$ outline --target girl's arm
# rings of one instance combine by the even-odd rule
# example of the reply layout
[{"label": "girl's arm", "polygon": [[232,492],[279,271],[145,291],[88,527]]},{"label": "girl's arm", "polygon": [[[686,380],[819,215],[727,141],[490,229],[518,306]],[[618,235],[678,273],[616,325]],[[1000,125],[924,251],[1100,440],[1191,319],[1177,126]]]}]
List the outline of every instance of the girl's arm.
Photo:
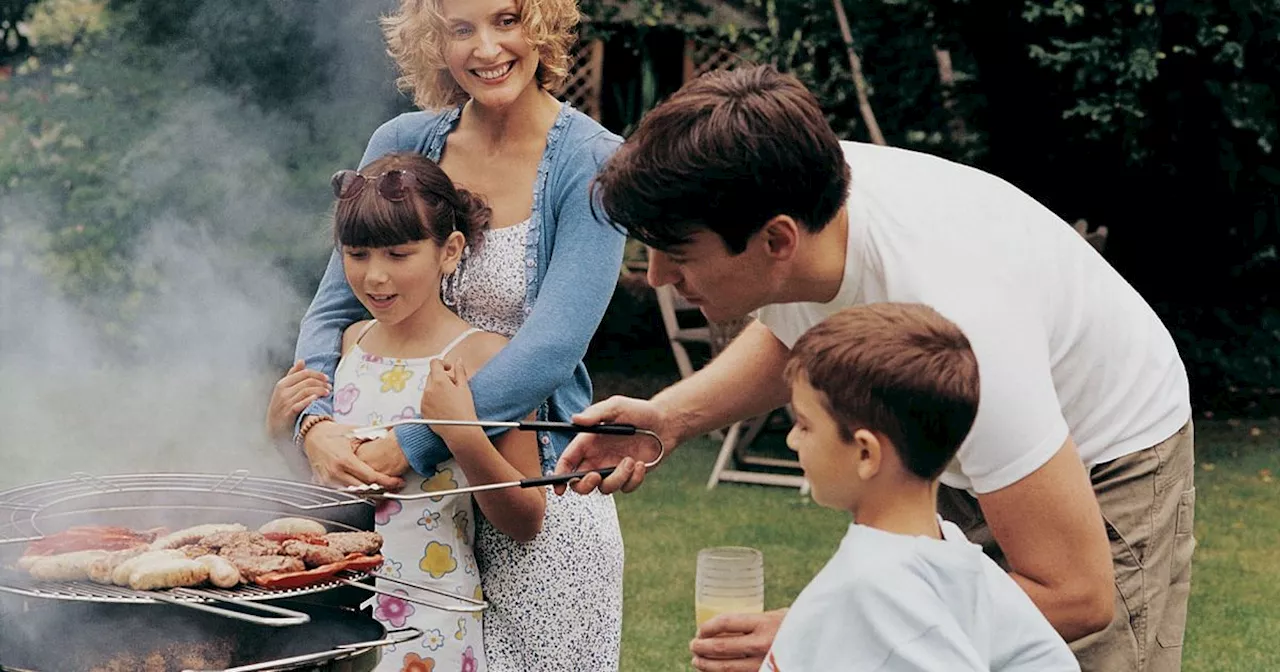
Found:
[{"label": "girl's arm", "polygon": [[[480,427],[454,427],[438,426],[439,431],[470,484],[475,485],[519,480],[542,475],[535,432],[509,431],[492,441]],[[432,362],[421,408],[423,417],[441,419],[477,419],[468,382],[468,363],[479,369],[507,342],[501,336],[486,333],[473,336],[461,346],[458,360],[451,365],[438,360]],[[475,493],[475,498],[484,514],[499,530],[518,541],[530,541],[541,529],[545,506],[545,488],[512,488]]]},{"label": "girl's arm", "polygon": [[[545,205],[558,222],[554,250],[531,313],[510,343],[470,381],[478,416],[486,420],[514,421],[524,418],[573,377],[576,365],[581,361],[611,299],[621,267],[625,235],[598,217],[591,207],[590,185],[599,166],[618,145],[616,136],[603,133],[564,150],[574,155],[549,188],[561,197]],[[442,445],[440,437],[421,424],[396,427],[395,434],[410,463],[420,471],[427,467]],[[505,430],[490,430],[493,436]]]},{"label": "girl's arm", "polygon": [[[511,481],[540,476],[541,467],[535,432],[521,431],[509,431],[492,440],[479,428],[464,428],[470,430],[449,436],[448,444],[459,466],[473,485]],[[475,500],[487,519],[498,529],[518,542],[530,542],[541,530],[545,509],[546,487],[510,488],[474,493]],[[536,419],[532,414],[527,420]]]}]

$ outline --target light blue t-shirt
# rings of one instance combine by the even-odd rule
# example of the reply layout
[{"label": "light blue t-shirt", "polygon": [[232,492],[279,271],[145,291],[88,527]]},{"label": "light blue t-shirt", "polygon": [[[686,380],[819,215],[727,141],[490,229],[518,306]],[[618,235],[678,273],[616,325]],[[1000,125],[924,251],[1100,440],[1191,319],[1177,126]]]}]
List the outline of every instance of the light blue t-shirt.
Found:
[{"label": "light blue t-shirt", "polygon": [[834,556],[798,596],[784,620],[760,672],[1079,672],[1079,665],[1069,648],[1015,581],[949,522],[941,521],[944,540],[895,534],[853,523]]}]

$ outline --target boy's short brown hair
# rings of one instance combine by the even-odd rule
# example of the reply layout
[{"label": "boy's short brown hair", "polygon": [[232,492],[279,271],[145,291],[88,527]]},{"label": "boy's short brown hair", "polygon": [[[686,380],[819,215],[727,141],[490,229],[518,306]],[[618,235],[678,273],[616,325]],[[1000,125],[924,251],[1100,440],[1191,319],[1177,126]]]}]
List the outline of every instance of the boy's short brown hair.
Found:
[{"label": "boy's short brown hair", "polygon": [[838,139],[812,93],[794,76],[782,74],[770,65],[707,73],[691,82],[644,116],[639,126],[607,162],[596,179],[601,206],[611,223],[653,248],[664,250],[685,242],[700,228],[717,232],[733,255],[743,252],[747,241],[775,216],[789,215],[809,231],[818,232],[833,220],[847,199],[850,171]]},{"label": "boy's short brown hair", "polygon": [[921,304],[879,303],[853,307],[837,312],[802,335],[794,346],[784,374],[789,382],[802,376],[822,396],[827,409],[840,426],[841,439],[851,441],[855,429],[866,429],[890,439],[907,470],[922,479],[935,480],[953,458],[971,428],[978,409],[980,383],[978,363],[969,342],[959,327],[930,307]]}]

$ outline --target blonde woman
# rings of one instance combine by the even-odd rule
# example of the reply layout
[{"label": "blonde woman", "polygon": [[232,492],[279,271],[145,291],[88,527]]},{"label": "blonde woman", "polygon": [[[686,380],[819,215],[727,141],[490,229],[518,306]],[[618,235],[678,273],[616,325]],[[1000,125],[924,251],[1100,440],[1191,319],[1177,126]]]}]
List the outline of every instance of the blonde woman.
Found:
[{"label": "blonde woman", "polygon": [[[399,11],[382,21],[390,52],[401,70],[400,84],[425,111],[405,114],[385,123],[372,135],[361,165],[395,151],[416,151],[437,162],[458,186],[483,195],[492,209],[491,226],[480,245],[468,250],[458,271],[443,281],[442,297],[467,323],[512,339],[470,382],[479,418],[516,421],[536,412],[540,418],[565,421],[590,403],[593,390],[582,359],[612,295],[621,263],[624,235],[597,217],[590,201],[590,180],[622,140],[551,94],[565,79],[579,14],[575,0],[402,0]],[[542,532],[530,543],[515,542],[479,517],[474,541],[485,595],[493,606],[484,616],[484,642],[489,671],[499,672],[541,669],[616,670],[621,632],[623,546],[611,496],[548,496]],[[290,426],[317,474],[336,485],[375,481],[395,486],[406,473],[430,474],[451,455],[438,435],[421,425],[396,427],[393,437],[353,447],[344,435],[348,427],[333,421],[332,380],[343,329],[366,316],[343,276],[341,258],[335,253],[301,326],[296,355],[308,369],[290,373],[276,389],[269,425]],[[549,473],[571,436],[538,435],[544,472]],[[405,670],[429,657],[427,650],[389,653]],[[379,517],[421,515],[409,505],[396,512],[394,502]],[[456,670],[452,662],[437,661],[436,670]],[[289,406],[306,409],[294,420]]]}]

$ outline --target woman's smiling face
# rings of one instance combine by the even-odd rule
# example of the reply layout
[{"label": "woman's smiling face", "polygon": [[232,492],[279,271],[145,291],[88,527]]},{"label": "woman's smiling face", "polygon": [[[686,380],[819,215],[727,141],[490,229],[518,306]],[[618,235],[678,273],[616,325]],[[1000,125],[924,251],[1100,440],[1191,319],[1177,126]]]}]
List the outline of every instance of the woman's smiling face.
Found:
[{"label": "woman's smiling face", "polygon": [[486,107],[499,108],[511,104],[531,86],[535,86],[540,57],[529,43],[521,19],[520,8],[515,0],[442,0],[440,6],[446,25],[444,59],[451,76],[475,102]]}]

